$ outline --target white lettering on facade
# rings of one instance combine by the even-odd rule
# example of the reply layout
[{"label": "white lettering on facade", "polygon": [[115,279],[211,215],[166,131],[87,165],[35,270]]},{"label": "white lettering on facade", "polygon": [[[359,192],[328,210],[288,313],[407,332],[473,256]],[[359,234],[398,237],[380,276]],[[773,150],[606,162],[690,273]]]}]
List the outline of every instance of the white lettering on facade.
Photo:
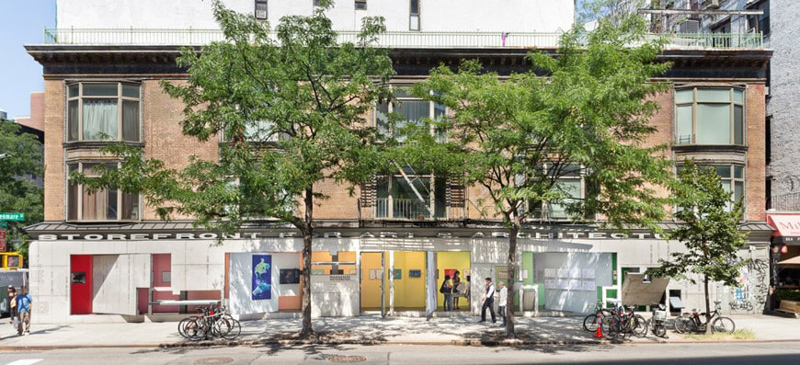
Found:
[{"label": "white lettering on facade", "polygon": [[218,234],[214,233],[203,233],[199,234],[199,236],[200,239],[216,239],[218,238]]},{"label": "white lettering on facade", "polygon": [[44,235],[39,235],[38,239],[42,241],[54,241],[58,239],[58,237],[57,235],[47,234],[42,234]]},{"label": "white lettering on facade", "polygon": [[234,234],[223,234],[223,238],[226,239],[241,239],[241,235],[240,233],[236,233]]},{"label": "white lettering on facade", "polygon": [[148,234],[131,234],[130,237],[131,240],[147,240],[148,238]]},{"label": "white lettering on facade", "polygon": [[166,238],[170,237],[171,234],[160,233],[156,233],[152,235],[152,237],[154,240],[158,240],[162,238]]},{"label": "white lettering on facade", "polygon": [[610,236],[611,238],[616,239],[627,239],[628,237],[628,235],[623,233],[611,233]]},{"label": "white lettering on facade", "polygon": [[108,240],[116,240],[114,239],[122,240],[126,240],[126,235],[122,234],[108,234],[107,237]]},{"label": "white lettering on facade", "polygon": [[588,233],[588,238],[593,239],[597,239],[606,238],[606,233],[604,232],[592,232]]},{"label": "white lettering on facade", "polygon": [[93,240],[91,241],[101,240],[103,239],[103,235],[99,234],[87,234],[89,235],[85,235],[84,238],[86,240]]},{"label": "white lettering on facade", "polygon": [[639,239],[645,239],[645,237],[649,234],[645,233],[633,233],[632,235],[637,237]]},{"label": "white lettering on facade", "polygon": [[251,233],[248,233],[248,234],[251,239],[255,239],[259,237],[259,233],[255,232]]},{"label": "white lettering on facade", "polygon": [[81,235],[77,234],[63,234],[62,237],[66,237],[68,241],[71,241],[75,239],[75,237],[79,237]]}]

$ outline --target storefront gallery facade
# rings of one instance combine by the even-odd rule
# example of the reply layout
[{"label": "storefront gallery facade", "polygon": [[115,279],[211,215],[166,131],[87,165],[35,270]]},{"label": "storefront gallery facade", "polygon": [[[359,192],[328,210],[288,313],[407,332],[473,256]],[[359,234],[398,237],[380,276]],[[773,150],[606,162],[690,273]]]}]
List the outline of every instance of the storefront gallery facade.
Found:
[{"label": "storefront gallery facade", "polygon": [[[238,318],[297,315],[302,298],[299,284],[302,244],[298,230],[279,222],[259,221],[241,227],[238,233],[222,237],[193,227],[188,217],[162,222],[142,197],[111,189],[94,195],[67,178],[75,170],[91,176],[97,164],[115,164],[114,159],[100,153],[100,134],[143,149],[147,158],[161,159],[169,169],[185,166],[189,157],[216,161],[223,136],[203,143],[181,135],[182,105],[163,91],[160,81],[183,82],[188,75],[174,64],[180,48],[174,46],[65,44],[27,45],[28,52],[43,66],[45,83],[45,222],[27,228],[31,237],[30,262],[35,321],[60,323],[100,317],[134,320],[191,312],[194,306],[223,299]],[[478,206],[485,194],[479,187],[458,187],[439,176],[400,172],[382,177],[349,193],[347,187],[321,183],[318,190],[331,197],[315,209],[316,225],[312,259],[312,313],[316,316],[354,316],[369,312],[429,313],[443,306],[439,287],[445,276],[458,272],[464,285],[458,299],[461,313],[477,313],[485,277],[500,281],[507,277],[506,257],[508,238],[498,221],[483,215]],[[742,229],[750,234],[741,257],[767,262],[771,228],[765,224],[765,75],[771,52],[763,49],[725,50],[671,47],[662,56],[674,64],[665,78],[674,82],[674,89],[652,97],[662,108],[651,121],[658,131],[645,142],[651,145],[670,145],[669,154],[676,161],[692,158],[701,164],[714,167],[733,196],[745,201],[746,210]],[[684,246],[648,231],[602,231],[594,220],[575,225],[558,205],[538,207],[537,219],[526,223],[520,237],[515,305],[524,312],[589,312],[598,300],[647,305],[656,300],[674,306],[701,307],[702,287],[672,280],[659,286],[644,273]],[[487,68],[502,75],[527,69],[526,48],[452,46],[448,48],[407,48],[390,52],[397,75],[391,82],[399,90],[427,76],[429,69],[443,63],[456,65],[461,59],[480,59]],[[743,269],[740,289],[712,285],[712,297],[725,303],[748,300],[763,308],[770,278],[754,266]],[[438,115],[443,107],[399,93],[408,121]],[[379,105],[365,117],[372,123],[382,123],[393,105]],[[562,182],[582,198],[587,186],[578,174]],[[663,232],[676,228],[677,222],[662,222]]]}]

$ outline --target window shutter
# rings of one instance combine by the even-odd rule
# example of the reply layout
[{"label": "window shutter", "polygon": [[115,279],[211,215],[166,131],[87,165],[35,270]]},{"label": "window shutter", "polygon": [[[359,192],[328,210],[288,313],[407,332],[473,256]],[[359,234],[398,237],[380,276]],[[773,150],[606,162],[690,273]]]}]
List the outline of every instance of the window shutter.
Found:
[{"label": "window shutter", "polygon": [[458,177],[447,177],[446,194],[446,204],[448,207],[463,208],[466,203],[466,190],[464,185],[463,185]]},{"label": "window shutter", "polygon": [[375,206],[377,198],[377,176],[373,176],[371,180],[365,183],[362,183],[360,187],[361,191],[361,195],[360,200],[361,207],[371,207]]}]

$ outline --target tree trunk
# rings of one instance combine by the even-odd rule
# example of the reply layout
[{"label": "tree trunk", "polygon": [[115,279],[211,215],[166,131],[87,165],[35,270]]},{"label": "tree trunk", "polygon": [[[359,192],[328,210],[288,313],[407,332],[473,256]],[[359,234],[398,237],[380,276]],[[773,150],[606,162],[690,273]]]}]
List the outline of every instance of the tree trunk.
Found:
[{"label": "tree trunk", "polygon": [[305,207],[304,226],[301,230],[303,235],[303,249],[302,253],[303,263],[302,296],[302,329],[300,335],[301,338],[307,338],[313,335],[313,331],[311,319],[311,265],[312,245],[313,227],[312,223],[313,211],[313,193],[311,189],[306,189],[304,202]]},{"label": "tree trunk", "polygon": [[711,334],[711,325],[710,321],[711,317],[710,307],[709,290],[709,286],[708,275],[704,275],[705,302],[706,312],[706,323],[705,334],[707,335]]},{"label": "tree trunk", "polygon": [[517,240],[521,225],[521,219],[515,214],[513,217],[513,223],[510,229],[509,236],[508,265],[508,277],[506,285],[508,292],[507,300],[505,308],[506,324],[506,337],[510,339],[516,338],[514,326],[514,311],[513,298],[515,287],[516,260]]}]

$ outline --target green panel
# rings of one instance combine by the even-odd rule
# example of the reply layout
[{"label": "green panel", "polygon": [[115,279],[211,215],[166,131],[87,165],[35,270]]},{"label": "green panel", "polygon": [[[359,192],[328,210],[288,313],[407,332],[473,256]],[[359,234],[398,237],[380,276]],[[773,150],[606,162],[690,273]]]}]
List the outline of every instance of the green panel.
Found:
[{"label": "green panel", "polygon": [[612,284],[614,285],[618,285],[617,274],[617,253],[612,253]]},{"label": "green panel", "polygon": [[601,302],[602,300],[602,290],[603,292],[602,286],[597,286],[596,292],[597,294],[597,302]]},{"label": "green panel", "polygon": [[528,274],[528,277],[523,279],[523,283],[526,285],[534,285],[534,279],[533,252],[523,252],[522,259],[522,267],[523,271],[527,270]]},{"label": "green panel", "polygon": [[608,298],[619,299],[618,296],[618,290],[616,289],[607,289],[606,293],[606,297]]}]

